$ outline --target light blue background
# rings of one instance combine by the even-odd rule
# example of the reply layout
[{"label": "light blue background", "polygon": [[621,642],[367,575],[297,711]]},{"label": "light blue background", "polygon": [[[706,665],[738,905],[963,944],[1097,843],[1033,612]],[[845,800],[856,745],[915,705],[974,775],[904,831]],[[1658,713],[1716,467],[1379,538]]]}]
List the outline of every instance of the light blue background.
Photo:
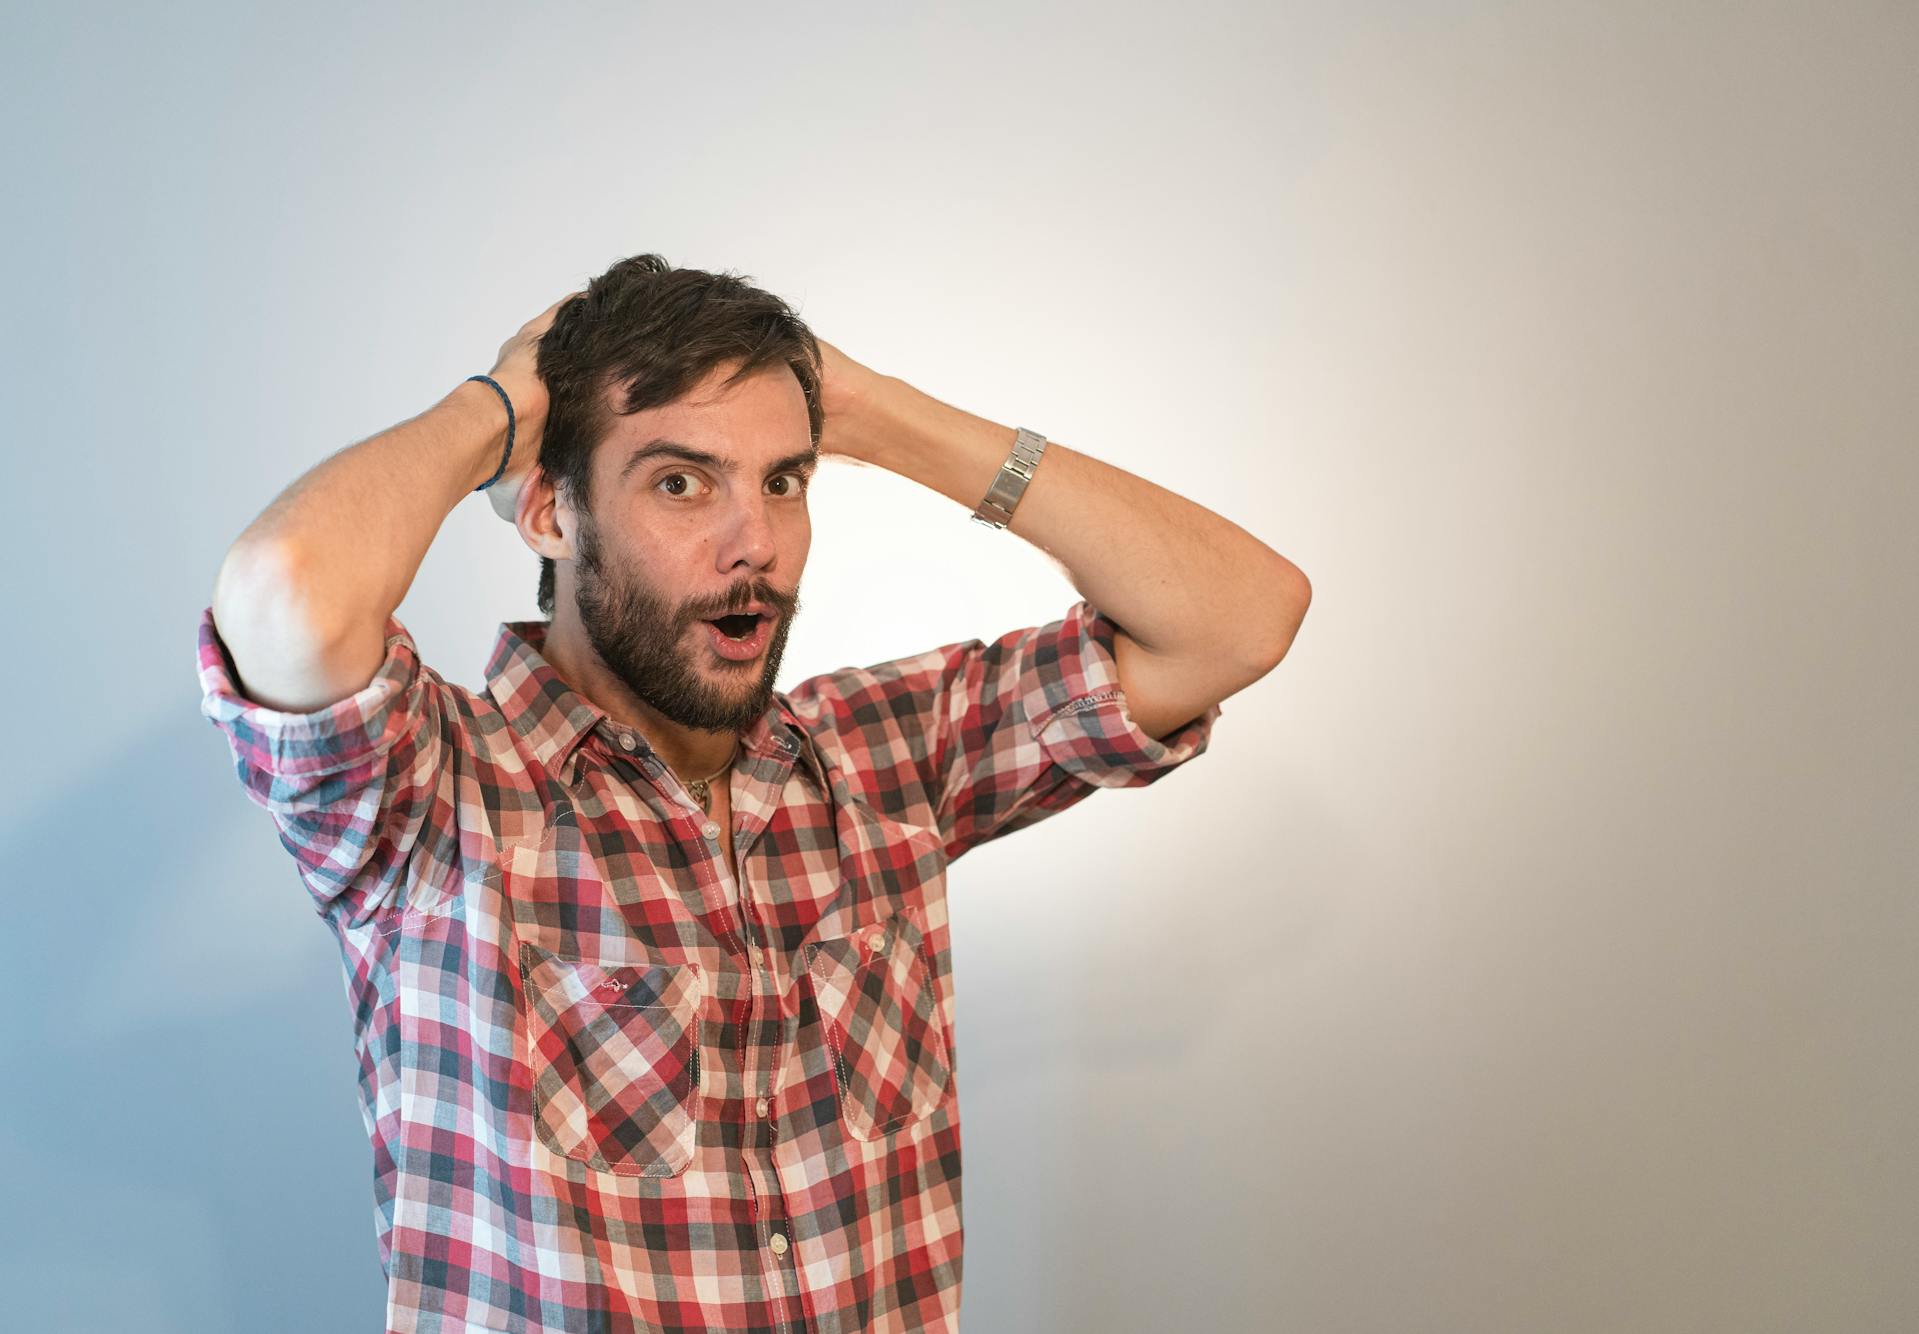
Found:
[{"label": "light blue background", "polygon": [[[997,421],[1027,425],[1224,513],[1304,568],[1316,599],[1290,658],[1225,706],[1211,752],[1149,791],[1112,792],[958,863],[951,884],[965,1128],[969,1330],[1894,1331],[1919,1307],[1919,1054],[1913,1040],[1919,727],[1912,701],[1919,334],[1919,18],[1902,4],[1364,4],[833,6],[16,6],[4,52],[6,626],[4,1102],[0,1102],[0,1288],[10,1330],[369,1331],[382,1319],[370,1179],[338,960],[264,814],[244,799],[222,739],[197,713],[193,631],[226,545],[304,468],[430,405],[535,313],[620,256],[645,251],[756,277],[850,354]],[[814,493],[815,545],[783,681],[1056,617],[1076,594],[1046,556],[888,473],[831,466]],[[399,613],[443,675],[476,688],[498,621],[534,615],[535,557],[473,497],[452,514]]]}]

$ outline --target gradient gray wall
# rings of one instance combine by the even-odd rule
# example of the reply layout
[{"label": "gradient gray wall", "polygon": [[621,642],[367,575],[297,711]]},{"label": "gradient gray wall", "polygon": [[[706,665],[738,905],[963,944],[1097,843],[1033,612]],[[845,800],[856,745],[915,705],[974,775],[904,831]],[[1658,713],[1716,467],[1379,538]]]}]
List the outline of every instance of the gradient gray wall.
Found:
[{"label": "gradient gray wall", "polygon": [[[339,963],[265,814],[245,801],[218,733],[197,714],[193,630],[225,546],[299,471],[434,402],[534,313],[626,253],[750,273],[852,355],[999,421],[1023,424],[1180,491],[1255,532],[1309,573],[1316,601],[1288,661],[1225,706],[1211,752],[1152,789],[1111,793],[958,862],[951,883],[966,1115],[967,1328],[982,1331],[1895,1331],[1919,1309],[1915,636],[1919,317],[1919,21],[1911,4],[1352,4],[866,7],[66,6],[14,11],[5,55],[7,616],[6,986],[0,1280],[11,1330],[237,1331],[377,1329],[383,1298]],[[1045,555],[890,473],[839,466],[820,477],[805,603],[780,682],[1053,618],[1076,596]],[[439,671],[474,688],[499,620],[534,615],[535,559],[476,496],[452,515],[399,613]]]}]

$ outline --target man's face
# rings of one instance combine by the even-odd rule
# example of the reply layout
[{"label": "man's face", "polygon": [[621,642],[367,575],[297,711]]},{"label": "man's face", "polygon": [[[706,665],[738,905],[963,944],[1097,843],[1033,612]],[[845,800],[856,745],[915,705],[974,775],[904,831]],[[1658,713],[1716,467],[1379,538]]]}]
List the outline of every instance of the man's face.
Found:
[{"label": "man's face", "polygon": [[[759,372],[713,397],[735,363],[720,367],[683,399],[663,407],[620,417],[595,451],[591,515],[577,516],[577,559],[571,562],[576,606],[587,638],[603,662],[639,700],[679,726],[714,731],[742,731],[765,712],[799,602],[798,585],[811,543],[806,487],[812,473],[810,428],[804,392],[785,365]],[[711,619],[753,605],[762,610],[762,622],[727,653]],[[671,445],[713,456],[696,462]]]}]

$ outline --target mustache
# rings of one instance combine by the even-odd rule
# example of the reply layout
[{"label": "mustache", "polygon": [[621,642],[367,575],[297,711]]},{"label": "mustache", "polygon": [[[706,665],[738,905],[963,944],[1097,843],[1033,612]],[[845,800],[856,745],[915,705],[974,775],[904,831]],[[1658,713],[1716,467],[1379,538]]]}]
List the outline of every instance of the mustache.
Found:
[{"label": "mustache", "polygon": [[695,613],[691,618],[695,620],[711,620],[733,615],[742,615],[747,613],[749,606],[756,603],[765,608],[765,614],[785,619],[790,617],[793,599],[782,596],[762,593],[736,598],[724,606]]}]

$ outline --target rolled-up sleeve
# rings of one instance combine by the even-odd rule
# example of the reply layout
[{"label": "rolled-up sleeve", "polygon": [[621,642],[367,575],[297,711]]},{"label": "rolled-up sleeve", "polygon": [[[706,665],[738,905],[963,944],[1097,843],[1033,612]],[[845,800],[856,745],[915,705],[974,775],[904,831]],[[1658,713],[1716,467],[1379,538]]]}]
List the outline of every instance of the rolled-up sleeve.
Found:
[{"label": "rolled-up sleeve", "polygon": [[224,734],[246,795],[271,814],[320,912],[344,912],[354,923],[405,901],[412,886],[441,879],[430,866],[455,844],[452,762],[459,713],[449,685],[422,663],[411,635],[394,616],[387,620],[384,660],[366,687],[312,713],[269,709],[242,694],[236,669],[208,606],[202,613],[197,640],[201,711]]},{"label": "rolled-up sleeve", "polygon": [[1164,738],[1154,738],[1134,722],[1120,684],[1115,653],[1116,623],[1083,598],[1055,622],[1008,632],[989,643],[976,638],[867,668],[850,668],[804,682],[788,696],[805,711],[831,714],[845,748],[884,775],[875,786],[894,789],[909,779],[918,786],[946,843],[949,861],[978,845],[1066,810],[1100,788],[1148,786],[1207,749],[1220,708],[1216,703]]},{"label": "rolled-up sleeve", "polygon": [[1115,648],[1116,623],[1082,599],[1061,620],[1039,629],[1029,647],[1016,642],[1008,663],[1014,674],[1011,687],[1031,692],[1021,711],[1031,722],[1031,731],[1048,760],[1087,783],[1098,787],[1137,787],[1151,784],[1209,747],[1213,724],[1223,711],[1217,702],[1162,739],[1149,735],[1134,722],[1119,681]]}]

